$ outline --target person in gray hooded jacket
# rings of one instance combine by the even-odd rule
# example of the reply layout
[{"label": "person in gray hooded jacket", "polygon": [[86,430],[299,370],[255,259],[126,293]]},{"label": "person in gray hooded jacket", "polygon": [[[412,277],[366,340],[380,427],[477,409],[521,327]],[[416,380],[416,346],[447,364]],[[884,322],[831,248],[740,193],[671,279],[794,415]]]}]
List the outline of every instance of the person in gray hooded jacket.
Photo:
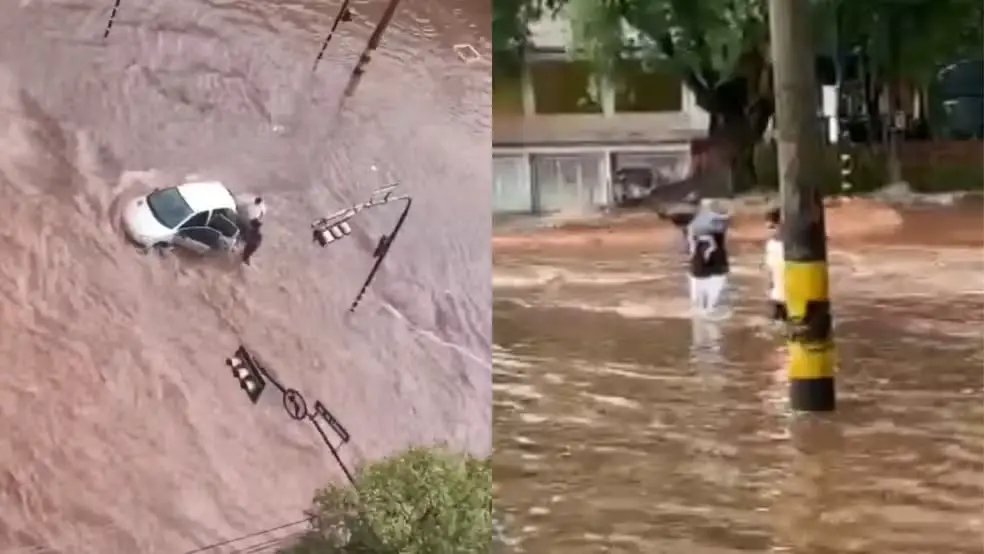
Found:
[{"label": "person in gray hooded jacket", "polygon": [[726,241],[726,237],[730,221],[730,215],[720,212],[712,199],[703,199],[699,210],[686,228],[689,254],[690,301],[694,310],[698,315],[707,315],[715,311],[720,303],[725,289],[730,271],[730,263]]}]

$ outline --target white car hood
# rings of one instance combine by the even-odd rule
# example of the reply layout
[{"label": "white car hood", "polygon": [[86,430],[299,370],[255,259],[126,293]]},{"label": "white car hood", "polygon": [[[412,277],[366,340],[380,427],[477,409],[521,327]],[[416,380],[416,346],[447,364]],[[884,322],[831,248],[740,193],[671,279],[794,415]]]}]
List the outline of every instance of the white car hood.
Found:
[{"label": "white car hood", "polygon": [[139,198],[128,203],[123,211],[123,221],[124,229],[130,238],[146,246],[152,246],[159,242],[168,242],[173,237],[174,231],[162,225],[153,214],[149,207],[145,198]]}]

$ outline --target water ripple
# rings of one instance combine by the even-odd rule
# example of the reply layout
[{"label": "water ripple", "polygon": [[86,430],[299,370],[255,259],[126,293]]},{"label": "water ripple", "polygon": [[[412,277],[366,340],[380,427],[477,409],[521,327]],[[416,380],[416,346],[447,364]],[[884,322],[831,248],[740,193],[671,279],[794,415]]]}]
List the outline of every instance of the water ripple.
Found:
[{"label": "water ripple", "polygon": [[[508,261],[500,272],[542,276],[519,286],[516,277],[503,277],[496,288],[494,368],[496,444],[494,462],[497,504],[506,512],[517,551],[717,553],[756,552],[967,554],[979,551],[984,505],[984,420],[981,327],[983,301],[979,254],[957,251],[934,254],[947,262],[927,271],[920,261],[899,252],[865,254],[863,265],[872,270],[859,276],[851,267],[833,267],[841,397],[839,411],[829,418],[803,418],[788,411],[783,348],[755,303],[743,300],[760,297],[765,282],[755,271],[737,272],[732,315],[708,331],[668,305],[681,295],[675,264],[654,257],[591,268],[590,261]],[[634,302],[655,307],[644,316],[618,307]],[[738,264],[750,265],[752,258],[739,257]]]}]

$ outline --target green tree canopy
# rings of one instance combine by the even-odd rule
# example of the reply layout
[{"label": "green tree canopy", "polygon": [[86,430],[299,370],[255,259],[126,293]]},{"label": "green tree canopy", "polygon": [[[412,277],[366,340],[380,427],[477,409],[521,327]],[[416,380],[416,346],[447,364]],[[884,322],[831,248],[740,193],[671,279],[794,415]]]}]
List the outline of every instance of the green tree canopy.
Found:
[{"label": "green tree canopy", "polygon": [[672,69],[693,93],[697,104],[710,114],[710,136],[728,147],[739,190],[744,182],[755,181],[751,152],[767,126],[774,109],[767,49],[767,20],[764,0],[626,0],[614,1],[578,0],[494,0],[493,37],[494,46],[513,49],[514,54],[495,52],[495,60],[502,59],[502,70],[509,71],[517,51],[529,45],[529,24],[539,17],[552,15],[563,9],[572,26],[571,54],[590,60],[600,71],[616,73],[622,59],[641,59],[646,65]]},{"label": "green tree canopy", "polygon": [[[692,92],[697,104],[710,114],[710,137],[719,141],[729,153],[737,190],[755,184],[752,150],[761,137],[774,111],[769,47],[767,0],[493,0],[493,42],[497,71],[510,71],[529,42],[529,23],[564,10],[572,25],[571,54],[591,60],[600,72],[617,72],[619,61],[629,56],[642,59],[650,65],[673,69]],[[857,46],[865,49],[874,65],[882,69],[879,74],[913,77],[925,82],[939,64],[981,48],[981,0],[814,0],[814,38],[819,52],[831,53]]]},{"label": "green tree canopy", "polygon": [[415,448],[385,460],[369,465],[358,472],[355,488],[332,485],[316,493],[311,512],[315,531],[283,554],[486,554],[491,551],[492,523],[491,469],[488,461],[433,448]]},{"label": "green tree canopy", "polygon": [[[832,52],[839,41],[841,49],[859,48],[868,56],[880,75],[892,75],[925,84],[934,77],[941,65],[965,58],[980,58],[984,41],[984,3],[977,0],[828,0],[826,20],[836,22],[821,26],[823,33],[817,36],[827,46],[826,51]],[[839,26],[837,22],[835,8],[840,10]]]}]

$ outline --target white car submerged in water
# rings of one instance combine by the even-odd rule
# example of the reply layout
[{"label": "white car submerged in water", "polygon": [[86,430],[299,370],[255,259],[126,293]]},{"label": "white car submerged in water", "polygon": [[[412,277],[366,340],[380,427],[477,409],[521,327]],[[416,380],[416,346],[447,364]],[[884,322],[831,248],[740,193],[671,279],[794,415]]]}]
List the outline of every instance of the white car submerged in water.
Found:
[{"label": "white car submerged in water", "polygon": [[158,189],[144,197],[135,199],[125,206],[122,215],[123,228],[129,239],[146,249],[179,246],[203,253],[214,250],[229,251],[236,247],[241,231],[241,221],[235,197],[220,181],[194,181],[171,187]]}]

